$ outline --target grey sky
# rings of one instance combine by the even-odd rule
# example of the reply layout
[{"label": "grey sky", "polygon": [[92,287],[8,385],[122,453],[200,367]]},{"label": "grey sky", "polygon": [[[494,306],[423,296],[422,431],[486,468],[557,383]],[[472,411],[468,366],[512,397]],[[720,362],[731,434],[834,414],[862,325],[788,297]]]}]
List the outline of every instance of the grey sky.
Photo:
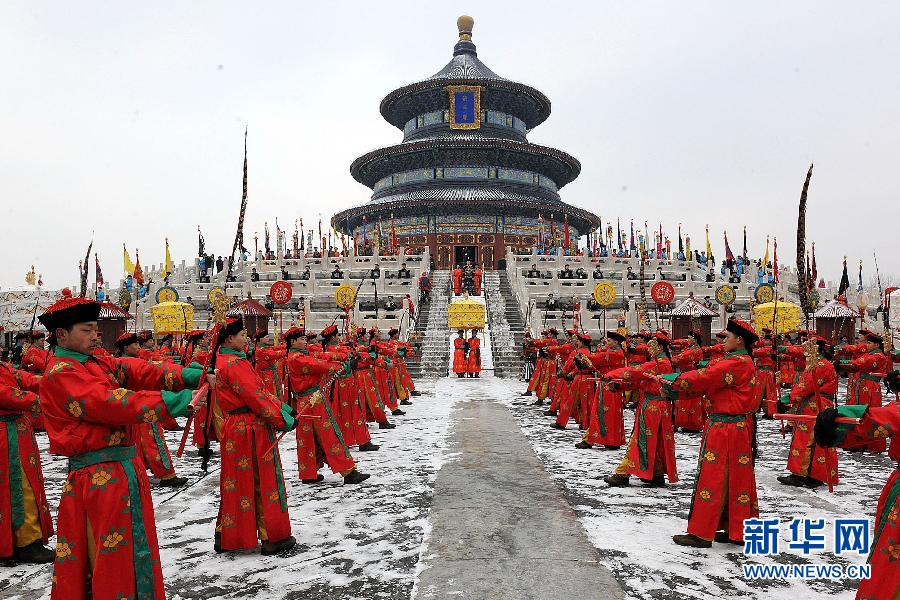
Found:
[{"label": "grey sky", "polygon": [[723,256],[721,234],[726,225],[733,250],[740,251],[742,225],[748,225],[751,256],[761,256],[766,233],[779,236],[779,259],[794,264],[797,201],[808,163],[816,163],[810,194],[808,233],[816,241],[819,272],[836,281],[843,253],[849,256],[852,281],[860,257],[868,279],[875,249],[883,272],[900,273],[894,232],[900,211],[900,179],[896,175],[897,144],[900,139],[900,6],[890,2],[582,2],[428,3],[173,2],[133,3],[5,1],[0,8],[0,132],[0,198],[5,258],[0,264],[0,287],[19,287],[33,262],[51,288],[73,283],[92,230],[107,282],[121,276],[121,242],[140,249],[142,264],[162,262],[164,236],[169,237],[175,261],[196,255],[196,225],[201,224],[211,252],[226,255],[232,243],[241,189],[243,124],[250,128],[250,200],[245,234],[252,249],[252,234],[268,220],[292,231],[294,218],[303,217],[307,226],[337,210],[367,201],[370,191],[350,178],[348,166],[358,154],[402,139],[377,113],[381,97],[398,86],[432,75],[450,59],[458,14],[472,14],[479,57],[499,75],[542,89],[553,102],[553,114],[529,139],[565,150],[583,162],[582,176],[561,191],[565,201],[593,210],[604,219],[647,220],[675,236],[679,220],[698,248],[708,221],[716,255]]}]

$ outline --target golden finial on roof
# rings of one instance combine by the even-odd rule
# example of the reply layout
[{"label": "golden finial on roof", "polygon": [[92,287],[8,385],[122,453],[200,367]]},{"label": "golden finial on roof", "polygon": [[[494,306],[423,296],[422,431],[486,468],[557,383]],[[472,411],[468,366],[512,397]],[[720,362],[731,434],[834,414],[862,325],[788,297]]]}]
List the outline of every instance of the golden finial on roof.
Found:
[{"label": "golden finial on roof", "polygon": [[457,25],[459,33],[459,41],[471,41],[472,37],[472,31],[474,23],[474,19],[470,16],[464,15],[457,18]]}]

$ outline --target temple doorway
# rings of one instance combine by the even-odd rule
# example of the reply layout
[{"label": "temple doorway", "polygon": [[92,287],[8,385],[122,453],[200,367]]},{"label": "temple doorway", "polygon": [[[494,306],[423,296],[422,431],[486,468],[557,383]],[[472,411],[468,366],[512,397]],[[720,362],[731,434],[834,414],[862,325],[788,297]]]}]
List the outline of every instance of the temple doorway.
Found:
[{"label": "temple doorway", "polygon": [[458,265],[462,267],[469,261],[474,265],[477,261],[476,246],[454,246],[454,266]]}]

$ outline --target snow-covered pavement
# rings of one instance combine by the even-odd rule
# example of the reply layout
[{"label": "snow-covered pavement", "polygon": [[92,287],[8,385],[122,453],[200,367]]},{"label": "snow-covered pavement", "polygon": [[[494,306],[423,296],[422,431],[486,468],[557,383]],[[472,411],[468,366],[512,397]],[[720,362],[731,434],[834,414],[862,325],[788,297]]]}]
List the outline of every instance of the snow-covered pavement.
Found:
[{"label": "snow-covered pavement", "polygon": [[[610,488],[596,477],[611,473],[623,451],[575,450],[580,435],[572,426],[565,432],[553,430],[541,407],[530,406],[534,397],[520,397],[525,383],[486,377],[480,380],[447,378],[417,381],[422,394],[404,416],[391,418],[399,425],[395,430],[372,430],[375,443],[383,444],[379,452],[353,454],[372,478],[360,486],[342,486],[339,476],[328,474],[323,484],[305,487],[297,478],[294,436],[286,436],[281,445],[291,517],[299,545],[285,557],[264,557],[259,554],[215,555],[211,548],[218,493],[216,460],[209,475],[200,479],[199,462],[194,453],[177,462],[178,473],[191,479],[189,486],[177,492],[153,487],[167,597],[172,599],[245,598],[393,599],[410,597],[420,569],[423,540],[427,538],[437,472],[445,460],[455,460],[454,449],[447,446],[450,428],[460,415],[453,408],[477,393],[508,407],[552,479],[576,513],[604,563],[631,598],[755,598],[795,600],[814,597],[851,598],[856,584],[848,581],[783,581],[749,582],[742,577],[742,563],[837,564],[864,563],[865,557],[814,553],[807,557],[787,547],[788,527],[781,526],[781,555],[769,558],[747,558],[739,547],[718,545],[709,550],[686,549],[672,544],[671,535],[685,531],[700,435],[676,433],[679,482],[664,489],[645,488],[638,483],[628,488]],[[757,469],[762,517],[798,518],[873,517],[878,496],[892,466],[885,455],[839,453],[841,482],[833,495],[823,488],[813,491],[782,486],[775,479],[784,472],[789,439],[782,440],[777,423],[761,420]],[[0,597],[12,599],[48,599],[52,567],[48,566],[0,566]],[[49,502],[55,517],[66,466],[64,459],[46,454],[46,435],[39,434]],[[177,448],[180,432],[168,433],[170,448]],[[626,425],[630,430],[633,413],[626,410]]]},{"label": "snow-covered pavement", "polygon": [[[392,418],[398,427],[390,431],[372,428],[373,442],[383,445],[378,452],[354,453],[361,470],[373,476],[361,485],[346,486],[325,468],[326,481],[316,486],[301,485],[297,473],[294,437],[289,434],[280,444],[293,530],[299,545],[286,557],[252,554],[218,555],[211,550],[218,495],[217,461],[213,459],[210,475],[200,480],[199,460],[189,450],[176,466],[179,474],[189,478],[191,487],[175,492],[154,486],[153,492],[167,597],[173,599],[240,598],[292,599],[296,598],[351,599],[408,598],[412,589],[423,536],[431,504],[435,473],[440,468],[449,415],[458,398],[447,390],[450,379],[417,381],[423,395],[405,408],[407,415]],[[0,597],[11,600],[49,598],[52,565],[0,567]],[[67,462],[46,453],[46,435],[39,434],[47,490],[54,520]],[[176,449],[181,432],[167,433],[170,449]]]},{"label": "snow-covered pavement", "polygon": [[[508,393],[504,398],[540,458],[582,521],[605,564],[624,587],[629,598],[755,598],[795,600],[816,597],[853,598],[856,583],[848,581],[745,581],[741,565],[748,562],[790,564],[864,564],[865,558],[817,551],[804,558],[800,550],[787,549],[790,533],[786,524],[781,527],[781,554],[773,557],[746,557],[741,547],[717,544],[707,551],[680,547],[670,541],[673,534],[684,533],[691,498],[700,434],[676,433],[676,452],[680,482],[663,489],[646,488],[634,478],[631,488],[611,488],[596,477],[611,474],[625,451],[578,450],[573,447],[582,437],[572,422],[566,432],[550,429],[551,418],[542,414],[546,407],[530,406],[535,397],[519,397],[526,384],[504,379]],[[824,486],[815,491],[784,486],[775,479],[785,471],[790,435],[782,439],[777,421],[760,420],[758,443],[760,452],[756,467],[761,518],[779,517],[783,523],[794,518],[825,518],[829,524],[837,517],[873,517],[878,497],[893,465],[885,455],[839,453],[840,483],[831,494]],[[626,433],[631,431],[634,411],[626,411]]]}]

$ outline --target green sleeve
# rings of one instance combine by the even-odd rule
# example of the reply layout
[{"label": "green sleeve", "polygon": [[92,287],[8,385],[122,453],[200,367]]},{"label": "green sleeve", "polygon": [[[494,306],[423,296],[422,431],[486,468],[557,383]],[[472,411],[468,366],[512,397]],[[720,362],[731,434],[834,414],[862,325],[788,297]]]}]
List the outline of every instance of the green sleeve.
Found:
[{"label": "green sleeve", "polygon": [[182,369],[181,372],[182,380],[184,381],[185,387],[192,389],[196,389],[203,373],[202,368],[198,369],[188,367]]},{"label": "green sleeve", "polygon": [[166,391],[161,392],[162,398],[167,410],[172,417],[182,416],[185,412],[192,399],[192,391],[187,389],[176,392]]},{"label": "green sleeve", "polygon": [[857,419],[862,419],[869,405],[861,404],[857,405],[842,405],[837,408],[838,412],[841,417],[847,417]]},{"label": "green sleeve", "polygon": [[285,426],[281,429],[284,431],[290,431],[294,429],[296,425],[296,417],[295,419],[296,412],[288,405],[282,402],[281,409],[281,415],[285,422]]}]

